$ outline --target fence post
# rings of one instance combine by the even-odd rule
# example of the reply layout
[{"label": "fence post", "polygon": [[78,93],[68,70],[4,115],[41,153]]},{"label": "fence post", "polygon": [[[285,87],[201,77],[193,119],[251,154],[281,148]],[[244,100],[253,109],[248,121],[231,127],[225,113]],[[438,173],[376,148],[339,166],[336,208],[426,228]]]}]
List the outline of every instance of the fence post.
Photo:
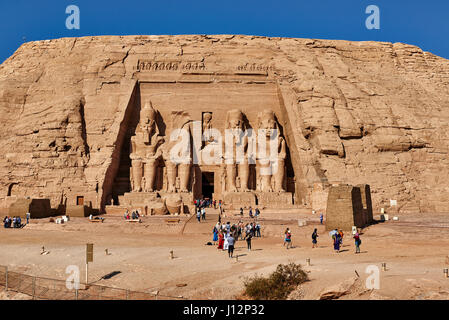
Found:
[{"label": "fence post", "polygon": [[33,300],[37,299],[36,298],[35,295],[35,283],[36,277],[32,277],[32,292]]},{"label": "fence post", "polygon": [[8,291],[8,267],[4,267],[6,268],[5,275],[5,291]]},{"label": "fence post", "polygon": [[5,280],[5,291],[8,291],[8,268],[6,265]]}]

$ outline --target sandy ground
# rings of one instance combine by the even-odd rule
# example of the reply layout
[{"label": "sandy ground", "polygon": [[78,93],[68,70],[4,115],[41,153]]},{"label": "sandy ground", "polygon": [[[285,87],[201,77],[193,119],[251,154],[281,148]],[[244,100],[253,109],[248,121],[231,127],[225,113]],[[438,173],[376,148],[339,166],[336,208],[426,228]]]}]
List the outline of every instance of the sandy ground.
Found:
[{"label": "sandy ground", "polygon": [[[143,223],[130,224],[125,222],[120,217],[106,216],[105,223],[91,223],[85,218],[74,218],[65,225],[50,223],[48,219],[34,220],[23,229],[0,229],[0,265],[8,266],[9,270],[31,275],[65,280],[68,275],[65,271],[68,265],[78,265],[81,271],[81,281],[84,282],[85,259],[85,243],[94,243],[94,262],[89,264],[89,279],[91,283],[146,292],[158,290],[161,295],[182,296],[189,299],[233,299],[241,295],[244,278],[257,274],[264,275],[273,271],[279,263],[299,262],[308,273],[310,279],[291,295],[291,299],[318,299],[324,291],[336,292],[340,299],[449,299],[449,279],[444,277],[443,268],[449,268],[449,221],[446,215],[430,214],[399,216],[400,220],[379,223],[363,230],[361,254],[354,254],[355,246],[347,233],[341,253],[334,253],[330,236],[318,222],[316,216],[302,214],[301,218],[308,220],[307,226],[300,227],[292,220],[261,219],[263,237],[253,240],[253,250],[248,252],[244,241],[237,241],[235,253],[239,255],[238,261],[228,258],[227,253],[205,244],[212,239],[210,232],[217,216],[209,215],[209,220],[200,224],[193,219],[188,222],[182,235],[180,226],[168,226],[162,219],[143,218]],[[371,264],[380,268],[380,289],[370,290],[365,287],[365,280],[370,275],[364,271]],[[287,250],[283,245],[281,233],[286,226],[292,227],[294,248]],[[318,248],[311,249],[311,233],[316,226],[319,234]],[[101,277],[114,271],[121,272],[105,281]],[[40,255],[42,245],[50,254]],[[381,265],[384,261],[387,265],[387,271],[381,271]],[[175,259],[170,259],[170,250],[174,250]],[[311,258],[311,266],[306,266],[306,258]],[[0,299],[9,298],[3,294]]]}]

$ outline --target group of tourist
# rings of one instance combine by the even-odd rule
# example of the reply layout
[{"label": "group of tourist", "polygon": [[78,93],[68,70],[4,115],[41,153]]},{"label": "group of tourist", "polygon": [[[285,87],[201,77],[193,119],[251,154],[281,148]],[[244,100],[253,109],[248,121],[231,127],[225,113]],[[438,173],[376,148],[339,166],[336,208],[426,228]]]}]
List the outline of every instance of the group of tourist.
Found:
[{"label": "group of tourist", "polygon": [[252,237],[261,237],[261,227],[259,223],[247,223],[246,225],[241,221],[239,221],[238,224],[231,225],[229,221],[225,224],[221,224],[219,221],[214,227],[213,230],[213,240],[214,246],[218,240],[218,245],[217,249],[225,251],[228,251],[228,256],[232,259],[235,243],[239,238],[246,241],[248,251],[251,251],[252,247]]},{"label": "group of tourist", "polygon": [[[338,254],[343,244],[343,240],[344,234],[342,230],[335,229],[330,232],[332,238],[334,250]],[[283,245],[288,249],[292,247],[292,234],[289,228],[287,228],[284,233],[284,241]],[[360,249],[361,241],[359,233],[355,232],[352,238],[355,240],[356,254],[360,253]],[[316,227],[312,234],[312,248],[318,248],[317,244],[318,232]]]},{"label": "group of tourist", "polygon": [[195,208],[212,208],[217,209],[217,205],[220,210],[222,207],[222,200],[219,200],[219,201],[207,198],[203,199],[195,199],[194,202]]},{"label": "group of tourist", "polygon": [[[340,249],[343,245],[343,240],[344,234],[342,230],[334,229],[331,233],[333,242],[334,250],[336,253],[340,253]],[[360,236],[358,232],[355,232],[353,236],[355,243],[356,250],[355,253],[360,253],[360,249],[361,241]]]},{"label": "group of tourist", "polygon": [[126,209],[126,212],[124,214],[124,219],[127,220],[136,220],[140,218],[140,215],[138,210],[133,210],[130,216],[128,209],[127,211]]},{"label": "group of tourist", "polygon": [[[253,215],[253,211],[252,207],[249,207],[249,217],[252,218],[258,218],[260,214],[260,211],[257,207],[255,210]],[[240,215],[242,216],[244,215],[244,211],[243,208],[240,208]]]},{"label": "group of tourist", "polygon": [[6,216],[5,217],[3,221],[4,225],[4,228],[21,228],[23,227],[22,222],[20,216],[14,216],[13,218]]},{"label": "group of tourist", "polygon": [[200,224],[201,220],[205,221],[206,219],[206,208],[204,207],[199,207],[197,208],[196,209],[196,213],[197,219]]},{"label": "group of tourist", "polygon": [[334,251],[337,253],[339,253],[340,252],[340,248],[343,244],[343,240],[344,234],[342,230],[334,229],[336,230],[331,231],[332,240],[333,240]]}]

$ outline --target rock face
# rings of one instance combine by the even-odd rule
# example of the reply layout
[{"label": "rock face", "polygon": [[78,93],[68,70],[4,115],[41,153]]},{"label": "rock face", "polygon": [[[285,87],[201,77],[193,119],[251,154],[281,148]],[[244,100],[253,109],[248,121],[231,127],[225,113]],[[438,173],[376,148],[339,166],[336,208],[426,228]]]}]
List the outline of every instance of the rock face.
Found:
[{"label": "rock face", "polygon": [[131,164],[129,141],[135,130],[130,129],[136,115],[149,98],[165,122],[158,129],[170,128],[170,110],[187,111],[192,120],[212,120],[212,127],[225,122],[226,111],[237,108],[242,110],[250,125],[257,123],[257,114],[265,108],[273,111],[282,130],[287,149],[285,178],[282,187],[292,194],[296,205],[312,206],[314,188],[321,193],[334,183],[370,184],[374,211],[387,207],[390,199],[397,200],[399,211],[445,212],[449,204],[448,159],[449,132],[449,61],[410,45],[373,42],[357,42],[222,35],[218,36],[144,36],[68,38],[26,43],[0,66],[0,205],[6,206],[15,197],[49,198],[53,207],[91,202],[92,207],[103,210],[113,197],[127,192]]}]

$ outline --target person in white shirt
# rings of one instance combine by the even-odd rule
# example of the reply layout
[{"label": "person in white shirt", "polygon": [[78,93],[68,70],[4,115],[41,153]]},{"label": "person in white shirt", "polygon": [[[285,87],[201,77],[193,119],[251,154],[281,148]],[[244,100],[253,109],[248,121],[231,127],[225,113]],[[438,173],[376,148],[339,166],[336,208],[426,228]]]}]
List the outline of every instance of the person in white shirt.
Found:
[{"label": "person in white shirt", "polygon": [[230,236],[230,235],[227,231],[224,236],[224,245],[223,249],[226,250],[228,250],[229,246],[229,244],[228,240]]}]

